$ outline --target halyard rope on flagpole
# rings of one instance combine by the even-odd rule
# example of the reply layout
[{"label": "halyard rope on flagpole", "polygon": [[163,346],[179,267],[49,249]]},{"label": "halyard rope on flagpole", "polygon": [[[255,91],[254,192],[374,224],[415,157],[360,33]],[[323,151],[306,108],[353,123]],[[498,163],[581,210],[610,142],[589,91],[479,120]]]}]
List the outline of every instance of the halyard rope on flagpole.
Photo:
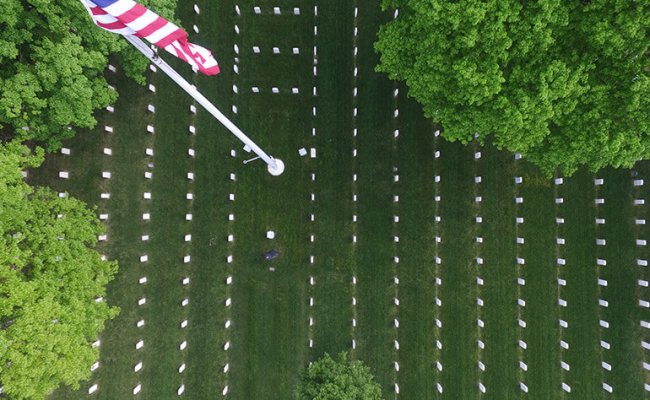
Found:
[{"label": "halyard rope on flagpole", "polygon": [[132,35],[123,35],[131,44],[165,72],[168,76],[190,95],[231,132],[245,144],[245,148],[249,148],[263,160],[268,166],[268,170],[271,175],[277,176],[283,173],[284,169],[284,164],[281,159],[276,159],[266,153],[235,125],[192,85],[179,74],[152,50],[149,46],[136,36]]}]

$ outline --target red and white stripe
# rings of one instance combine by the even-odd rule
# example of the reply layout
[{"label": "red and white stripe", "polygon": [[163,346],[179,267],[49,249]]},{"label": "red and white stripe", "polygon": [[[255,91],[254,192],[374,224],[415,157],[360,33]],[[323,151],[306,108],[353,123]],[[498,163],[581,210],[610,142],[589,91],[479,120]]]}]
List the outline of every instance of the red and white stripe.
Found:
[{"label": "red and white stripe", "polygon": [[186,32],[177,26],[132,0],[81,0],[89,12],[94,22],[103,29],[123,35],[134,35],[147,40],[158,47],[163,48],[172,54],[185,61],[207,75],[213,75],[219,73],[219,66],[209,50],[197,45],[188,42]]}]

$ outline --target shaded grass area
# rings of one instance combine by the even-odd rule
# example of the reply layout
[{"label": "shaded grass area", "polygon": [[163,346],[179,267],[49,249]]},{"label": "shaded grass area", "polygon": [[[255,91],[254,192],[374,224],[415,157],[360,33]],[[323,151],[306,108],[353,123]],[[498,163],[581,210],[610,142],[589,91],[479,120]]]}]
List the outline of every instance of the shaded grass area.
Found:
[{"label": "shaded grass area", "polygon": [[[144,126],[131,121],[139,112],[132,108],[132,99],[122,95],[116,103],[114,114],[104,113],[96,129],[81,134],[65,145],[70,147],[72,154],[67,165],[71,171],[70,184],[65,189],[75,196],[98,206],[98,212],[109,214],[108,227],[109,242],[99,247],[109,258],[120,260],[120,270],[114,281],[107,287],[107,300],[123,310],[114,320],[108,322],[101,336],[100,367],[96,372],[96,381],[110,399],[113,393],[130,394],[132,378],[127,381],[126,374],[132,375],[135,356],[133,348],[138,332],[133,329],[121,333],[122,326],[134,326],[138,316],[135,306],[140,291],[133,290],[140,275],[136,265],[138,252],[135,246],[127,246],[139,239],[140,227],[130,222],[140,220],[141,174],[133,174],[134,168],[144,167],[137,161],[142,155],[130,151],[133,146],[142,146],[144,135],[134,138],[129,135],[129,131],[139,128],[144,132]],[[63,388],[53,395],[58,398],[78,398],[86,395],[90,383],[82,383],[80,393]],[[55,166],[61,156],[49,156],[48,163],[38,172],[45,172],[41,176],[52,182],[52,173],[59,169]],[[118,75],[117,82],[123,89],[144,95],[143,91],[131,82]],[[101,171],[112,171],[112,180],[100,180]],[[113,156],[104,156],[101,149],[105,146],[113,149]],[[104,133],[103,124],[114,126],[114,134]],[[111,193],[111,200],[100,200],[99,192]]]}]

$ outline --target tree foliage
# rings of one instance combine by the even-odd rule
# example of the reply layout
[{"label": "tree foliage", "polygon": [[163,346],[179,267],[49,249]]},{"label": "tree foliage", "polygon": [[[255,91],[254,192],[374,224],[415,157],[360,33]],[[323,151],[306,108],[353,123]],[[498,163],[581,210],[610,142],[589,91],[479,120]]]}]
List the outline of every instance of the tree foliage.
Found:
[{"label": "tree foliage", "polygon": [[345,352],[339,354],[337,359],[334,359],[327,353],[320,359],[310,365],[303,375],[296,393],[297,400],[381,400],[381,387],[374,380],[369,368],[358,360],[350,360]]},{"label": "tree foliage", "polygon": [[103,328],[105,321],[115,316],[119,310],[95,299],[105,295],[105,285],[114,278],[117,268],[116,262],[102,261],[100,254],[94,248],[103,227],[96,215],[81,202],[72,198],[59,198],[55,192],[45,188],[34,189],[23,180],[21,170],[27,167],[37,167],[43,159],[42,150],[32,155],[27,148],[15,142],[0,146],[0,384],[5,394],[15,399],[34,399],[43,398],[62,383],[78,388],[78,381],[89,377],[91,364],[98,358],[98,350],[91,345]]},{"label": "tree foliage", "polygon": [[431,0],[383,0],[383,7],[399,9],[399,17],[381,27],[375,48],[381,55],[381,62],[377,69],[388,74],[390,78],[406,81],[410,95],[423,105],[426,116],[443,125],[445,139],[467,143],[477,131],[482,142],[489,138],[497,147],[520,153],[550,175],[557,169],[569,175],[583,164],[594,171],[604,166],[629,167],[638,159],[650,157],[650,88],[648,54],[649,47],[650,3],[646,1],[611,0],[576,1],[546,0],[523,2],[517,0],[457,1]]},{"label": "tree foliage", "polygon": [[[105,107],[115,101],[117,93],[109,88],[103,74],[108,62],[109,55],[115,53],[121,61],[126,74],[144,84],[143,72],[149,62],[118,35],[104,31],[96,26],[79,0],[0,0],[0,78],[0,129],[5,137],[41,141],[51,149],[60,148],[61,141],[74,135],[73,127],[90,128],[96,124],[92,111]],[[140,2],[146,5],[152,3],[152,9],[164,16],[171,18],[176,6],[176,0],[149,0]]]}]

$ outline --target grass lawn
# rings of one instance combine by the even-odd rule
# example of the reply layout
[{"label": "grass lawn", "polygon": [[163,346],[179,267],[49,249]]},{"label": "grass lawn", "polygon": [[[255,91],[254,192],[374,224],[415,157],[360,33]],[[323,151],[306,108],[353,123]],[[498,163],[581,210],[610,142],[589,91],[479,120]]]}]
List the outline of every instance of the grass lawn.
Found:
[{"label": "grass lawn", "polygon": [[[146,75],[157,92],[135,85],[120,73],[108,75],[121,95],[113,112],[97,112],[99,126],[66,143],[73,155],[52,154],[29,180],[81,198],[107,216],[108,239],[99,249],[120,264],[120,272],[108,291],[108,301],[123,309],[102,334],[100,366],[78,391],[61,387],[52,399],[128,399],[139,384],[141,398],[172,399],[182,387],[187,398],[218,398],[227,387],[227,397],[238,399],[290,399],[301,370],[324,353],[347,351],[368,364],[387,398],[422,399],[464,399],[647,398],[641,341],[650,339],[638,321],[650,319],[638,299],[647,299],[647,290],[637,284],[649,275],[636,261],[648,259],[648,248],[635,242],[648,236],[647,227],[634,222],[647,216],[647,205],[634,205],[633,199],[648,199],[648,186],[633,186],[633,179],[650,179],[650,163],[636,165],[636,178],[628,170],[581,171],[557,186],[525,161],[487,145],[450,143],[433,134],[437,128],[423,117],[420,106],[408,98],[406,88],[373,71],[379,59],[373,49],[377,28],[392,16],[366,3],[297,1],[282,6],[282,16],[273,15],[274,2],[261,1],[262,15],[255,15],[252,5],[241,5],[241,16],[236,15],[233,2],[197,1],[202,14],[192,12],[192,3],[180,3],[178,14],[186,27],[200,26],[192,40],[212,48],[223,70],[215,79],[192,74],[183,64],[164,56],[263,148],[286,163],[285,174],[272,178],[261,161],[241,164],[250,154],[204,110],[189,113],[193,101],[160,72]],[[317,158],[297,156],[300,147],[317,149]],[[260,255],[274,247],[281,256],[266,262]],[[59,170],[70,170],[70,180],[58,179]],[[267,230],[276,231],[276,240],[265,239]],[[101,179],[101,171],[111,171],[111,179]],[[611,394],[603,390],[603,382],[615,388]],[[92,384],[99,385],[96,394],[87,395]],[[156,114],[146,112],[148,103],[156,106]],[[594,186],[594,178],[604,178],[604,185]],[[113,126],[114,133],[104,133],[104,125]]]}]

